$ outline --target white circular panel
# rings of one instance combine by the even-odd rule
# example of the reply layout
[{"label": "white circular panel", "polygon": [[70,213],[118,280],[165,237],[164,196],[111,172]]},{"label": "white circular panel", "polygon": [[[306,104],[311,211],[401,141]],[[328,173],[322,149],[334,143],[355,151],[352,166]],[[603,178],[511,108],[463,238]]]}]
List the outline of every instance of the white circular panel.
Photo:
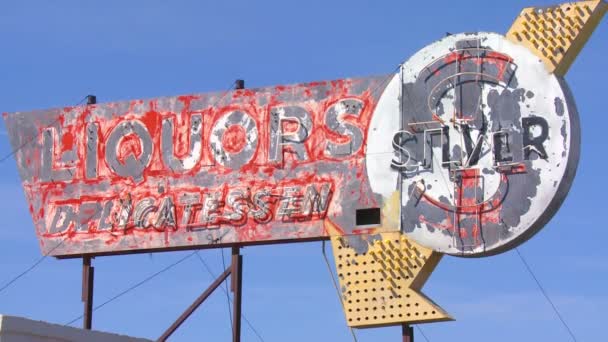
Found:
[{"label": "white circular panel", "polygon": [[578,163],[579,147],[579,133],[578,118],[564,81],[549,73],[542,62],[526,48],[509,41],[501,35],[492,33],[454,34],[424,48],[407,61],[386,88],[375,110],[369,130],[366,154],[367,170],[373,191],[387,198],[396,190],[401,192],[401,230],[418,242],[437,251],[462,256],[487,256],[510,249],[525,241],[544,226],[556,211],[568,192]]}]

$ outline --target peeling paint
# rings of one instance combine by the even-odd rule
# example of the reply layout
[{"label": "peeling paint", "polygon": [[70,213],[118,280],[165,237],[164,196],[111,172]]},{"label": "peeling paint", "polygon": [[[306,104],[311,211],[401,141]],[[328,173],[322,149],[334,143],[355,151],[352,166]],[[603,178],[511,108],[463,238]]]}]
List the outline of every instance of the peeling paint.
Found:
[{"label": "peeling paint", "polygon": [[[121,253],[163,249],[284,242],[289,240],[324,239],[331,235],[344,235],[349,245],[364,254],[379,232],[400,230],[419,243],[440,252],[464,256],[486,256],[505,251],[525,241],[542,228],[559,208],[573,180],[578,160],[580,135],[576,110],[564,80],[548,73],[542,62],[530,51],[494,33],[453,34],[422,49],[400,67],[398,74],[212,93],[120,102],[5,115],[5,121],[42,251],[57,256]],[[380,208],[382,221],[369,226],[356,226],[357,209]]]},{"label": "peeling paint", "polygon": [[[378,105],[380,109],[393,100],[385,94],[401,93],[399,107],[391,107],[382,118],[374,116],[367,144],[386,146],[386,137],[395,137],[394,150],[378,156],[368,154],[368,169],[373,190],[385,197],[397,189],[402,197],[401,230],[416,241],[437,251],[460,256],[488,256],[505,251],[525,241],[541,229],[553,215],[563,200],[572,181],[579,154],[577,117],[573,101],[564,90],[560,79],[546,72],[544,65],[528,50],[507,40],[501,35],[489,33],[451,35],[424,48],[403,64],[401,72],[387,88]],[[393,166],[393,174],[382,173],[372,166],[371,160],[376,164]]]}]

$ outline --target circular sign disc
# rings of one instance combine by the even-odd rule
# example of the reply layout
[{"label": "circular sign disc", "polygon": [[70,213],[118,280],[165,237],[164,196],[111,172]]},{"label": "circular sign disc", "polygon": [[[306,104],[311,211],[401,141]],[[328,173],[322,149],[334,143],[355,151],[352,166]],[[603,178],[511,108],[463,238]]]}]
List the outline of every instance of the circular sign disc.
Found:
[{"label": "circular sign disc", "polygon": [[501,35],[492,33],[474,33],[449,36],[424,48],[402,65],[401,70],[390,82],[376,107],[368,133],[366,164],[372,190],[387,199],[397,190],[401,195],[401,230],[416,241],[439,252],[462,256],[488,256],[508,250],[527,240],[544,226],[557,210],[567,193],[574,177],[578,161],[580,136],[577,113],[564,81],[549,72],[538,58],[524,47],[511,42]]}]

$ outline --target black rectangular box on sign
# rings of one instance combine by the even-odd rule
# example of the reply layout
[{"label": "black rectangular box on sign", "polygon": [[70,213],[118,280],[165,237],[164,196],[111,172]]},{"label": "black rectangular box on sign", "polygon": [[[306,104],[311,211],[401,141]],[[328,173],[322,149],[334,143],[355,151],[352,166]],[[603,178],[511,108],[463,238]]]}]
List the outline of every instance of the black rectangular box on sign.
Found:
[{"label": "black rectangular box on sign", "polygon": [[380,208],[369,208],[365,209],[356,209],[356,226],[379,225],[380,223],[381,213]]}]

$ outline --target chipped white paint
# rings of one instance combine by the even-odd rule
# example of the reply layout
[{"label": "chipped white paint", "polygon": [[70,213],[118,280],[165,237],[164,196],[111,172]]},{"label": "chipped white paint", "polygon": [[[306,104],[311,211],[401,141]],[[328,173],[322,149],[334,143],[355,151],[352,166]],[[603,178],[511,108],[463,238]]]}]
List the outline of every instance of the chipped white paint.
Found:
[{"label": "chipped white paint", "polygon": [[[548,122],[548,138],[542,143],[548,155],[547,159],[538,158],[530,160],[530,173],[539,172],[540,184],[530,184],[537,192],[518,200],[522,202],[529,202],[529,209],[514,221],[519,221],[500,232],[493,243],[458,244],[459,234],[456,227],[453,232],[446,228],[459,221],[457,211],[447,213],[443,220],[438,218],[432,223],[425,222],[425,213],[422,209],[415,223],[402,222],[402,229],[418,242],[437,251],[458,255],[473,256],[491,255],[511,248],[524,241],[541,228],[555,212],[568,191],[577,165],[579,149],[579,131],[577,114],[573,102],[562,87],[563,81],[548,73],[542,62],[524,47],[512,43],[497,33],[454,34],[427,46],[402,65],[401,74],[396,74],[383,94],[375,111],[368,132],[367,169],[373,191],[387,198],[395,191],[401,189],[403,207],[412,202],[418,191],[407,191],[413,186],[420,187],[423,183],[425,198],[438,199],[443,198],[446,204],[457,206],[452,176],[454,167],[442,167],[442,149],[437,143],[433,145],[432,167],[415,166],[413,161],[409,162],[412,167],[399,171],[390,168],[391,161],[400,156],[398,152],[390,153],[394,136],[402,127],[400,115],[402,105],[406,108],[414,105],[411,99],[420,94],[400,94],[403,84],[413,84],[429,66],[438,60],[453,53],[458,41],[479,39],[481,46],[514,58],[507,71],[514,74],[518,84],[478,82],[482,86],[480,99],[481,113],[487,122],[487,133],[470,132],[474,144],[481,135],[479,161],[468,169],[477,169],[483,175],[482,198],[477,204],[487,200],[500,189],[501,175],[494,166],[493,142],[491,133],[506,129],[512,134],[523,134],[520,122],[510,127],[499,127],[495,113],[491,116],[489,102],[491,96],[502,96],[505,90],[525,92],[516,103],[522,118],[540,117]],[[465,151],[463,132],[459,125],[450,122],[457,110],[454,103],[455,91],[453,86],[437,102],[438,107],[432,109],[440,120],[449,126],[449,153],[452,157],[455,146],[462,149],[453,155],[462,157],[461,165],[467,165],[468,156]],[[538,137],[542,131],[537,125],[529,130],[531,138]],[[511,181],[509,190],[525,186]],[[459,72],[446,70],[459,63],[451,63],[439,72]],[[500,219],[511,210],[502,206]],[[513,115],[507,109],[502,115]],[[412,121],[423,121],[419,118],[408,118]],[[533,145],[522,148],[536,150]],[[557,102],[563,103],[563,107],[558,109]],[[513,178],[520,182],[525,177]]]}]

